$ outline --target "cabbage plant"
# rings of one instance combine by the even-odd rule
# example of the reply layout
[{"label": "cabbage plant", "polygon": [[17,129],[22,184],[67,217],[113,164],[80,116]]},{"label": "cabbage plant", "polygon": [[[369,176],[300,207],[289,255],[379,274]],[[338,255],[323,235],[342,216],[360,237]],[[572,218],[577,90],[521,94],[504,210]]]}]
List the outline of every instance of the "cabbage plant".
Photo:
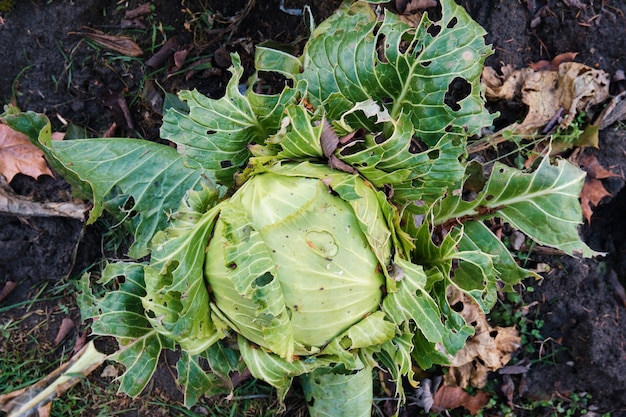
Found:
[{"label": "cabbage plant", "polygon": [[[510,251],[483,222],[498,217],[537,242],[573,255],[595,255],[578,237],[581,212],[578,196],[585,174],[567,161],[542,158],[533,169],[524,171],[495,162],[489,171],[468,160],[466,145],[496,118],[486,110],[479,80],[484,60],[492,51],[484,42],[485,31],[453,0],[442,0],[436,21],[426,11],[414,27],[375,1],[350,2],[314,30],[299,58],[269,44],[257,47],[255,73],[242,93],[243,71],[238,55],[232,55],[232,76],[221,99],[208,98],[196,90],[179,92],[180,103],[165,110],[161,134],[177,148],[138,139],[102,139],[51,141],[50,123],[44,116],[31,113],[5,116],[7,123],[26,133],[43,149],[53,167],[73,184],[76,194],[93,200],[90,222],[107,209],[135,236],[126,261],[109,262],[98,283],[110,289],[102,296],[93,294],[89,275],[82,278],[80,304],[85,319],[93,319],[92,333],[117,337],[121,349],[110,357],[126,367],[119,379],[121,391],[137,397],[148,384],[163,349],[181,349],[177,376],[189,408],[202,396],[231,392],[230,374],[248,369],[253,376],[275,386],[282,402],[296,377],[300,379],[311,415],[358,416],[371,414],[373,369],[384,369],[396,383],[398,398],[404,399],[403,381],[414,384],[413,366],[424,368],[447,363],[474,331],[450,305],[446,296],[453,287],[472,297],[486,313],[494,305],[498,290],[506,291],[533,272],[519,267]],[[280,73],[287,81],[283,90],[276,95],[259,94],[253,86],[265,72]]]}]

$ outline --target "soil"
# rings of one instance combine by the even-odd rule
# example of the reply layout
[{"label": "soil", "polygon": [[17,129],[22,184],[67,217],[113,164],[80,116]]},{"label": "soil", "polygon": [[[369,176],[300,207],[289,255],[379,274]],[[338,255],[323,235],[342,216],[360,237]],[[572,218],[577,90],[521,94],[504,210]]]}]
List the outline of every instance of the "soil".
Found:
[{"label": "soil", "polygon": [[[152,1],[153,12],[129,23],[123,14],[139,5],[140,1],[94,0],[16,1],[13,9],[0,15],[0,62],[4,63],[0,79],[0,100],[48,115],[56,130],[67,130],[67,123],[84,128],[93,137],[113,131],[113,135],[157,139],[163,93],[195,88],[211,97],[220,97],[229,78],[227,52],[238,51],[249,75],[253,68],[253,46],[269,39],[301,46],[309,28],[302,17],[281,12],[278,0],[255,1]],[[545,340],[533,339],[538,351],[532,355],[521,351],[518,358],[534,361],[526,373],[515,376],[515,399],[568,399],[572,393],[591,393],[593,416],[608,412],[613,416],[626,416],[626,306],[618,295],[626,280],[626,192],[623,188],[626,169],[626,126],[617,124],[601,131],[599,149],[587,148],[583,152],[595,155],[601,165],[619,175],[602,180],[610,194],[595,210],[591,222],[580,229],[585,241],[594,249],[607,255],[586,260],[534,251],[529,262],[549,264],[550,270],[541,282],[524,283],[535,291],[521,291],[530,316],[545,323],[540,331]],[[567,0],[469,0],[462,3],[488,33],[487,40],[495,49],[486,64],[496,67],[509,63],[517,68],[567,52],[577,52],[576,61],[604,70],[616,78],[610,87],[613,95],[626,88],[619,76],[626,68],[626,1]],[[0,304],[0,315],[10,318],[22,317],[29,302],[45,282],[50,287],[72,281],[86,270],[99,267],[103,256],[120,256],[123,249],[107,247],[105,237],[111,232],[105,220],[89,226],[72,219],[0,215],[0,288],[9,281],[18,285]],[[45,326],[36,327],[41,315],[30,315],[21,325],[27,332],[32,326],[39,345],[54,363],[62,353],[53,342],[62,317],[69,316],[78,325],[65,346],[69,350],[83,329],[73,297],[36,302],[36,310],[49,312]],[[177,39],[178,48],[190,51],[188,57],[208,58],[214,68],[189,73],[189,65],[168,78],[164,68],[175,65],[171,58],[153,69],[144,64],[163,44],[164,36]],[[40,177],[37,181],[19,174],[10,185],[16,193],[41,201],[70,201],[70,187],[59,177]],[[85,40],[86,27],[110,34],[130,34],[145,52],[138,58],[124,59]],[[169,372],[160,368],[156,393],[167,401],[180,401],[181,397]],[[335,10],[340,0],[310,2],[314,19],[319,22]],[[131,116],[125,116],[106,97],[125,97]],[[3,338],[0,354],[9,354],[20,345]],[[207,9],[218,13],[211,31],[203,21]],[[285,7],[298,9],[308,2],[297,0],[287,1]],[[254,6],[242,21],[237,19],[248,4]],[[3,306],[17,306],[6,311]]]}]

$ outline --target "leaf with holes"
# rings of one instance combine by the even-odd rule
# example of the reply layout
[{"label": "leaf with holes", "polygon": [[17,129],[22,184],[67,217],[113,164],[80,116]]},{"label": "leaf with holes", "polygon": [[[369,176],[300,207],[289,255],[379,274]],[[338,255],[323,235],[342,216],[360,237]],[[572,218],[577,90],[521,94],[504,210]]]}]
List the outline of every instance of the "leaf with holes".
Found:
[{"label": "leaf with holes", "polygon": [[587,256],[593,256],[599,254],[587,246],[580,238],[578,228],[582,220],[582,211],[578,198],[584,181],[585,173],[572,164],[564,160],[558,160],[556,165],[552,165],[548,158],[544,158],[533,172],[523,172],[496,162],[489,179],[477,197],[470,201],[465,201],[461,193],[456,193],[444,199],[434,210],[434,224],[444,225],[451,220],[455,223],[470,218],[479,219],[499,217],[527,235],[538,243],[560,249],[571,255],[577,253]]}]

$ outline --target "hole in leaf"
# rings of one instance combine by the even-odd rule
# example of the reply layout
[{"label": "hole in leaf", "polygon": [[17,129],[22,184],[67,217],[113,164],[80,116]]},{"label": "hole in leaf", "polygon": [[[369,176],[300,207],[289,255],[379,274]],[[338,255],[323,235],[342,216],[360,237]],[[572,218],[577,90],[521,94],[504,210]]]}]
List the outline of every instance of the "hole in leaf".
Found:
[{"label": "hole in leaf", "polygon": [[424,67],[428,67],[432,62],[433,61],[425,61],[420,64],[420,65]]},{"label": "hole in leaf", "polygon": [[439,150],[437,150],[435,149],[428,152],[427,155],[431,160],[435,160],[439,158]]},{"label": "hole in leaf", "polygon": [[388,61],[386,57],[385,51],[388,46],[386,43],[386,36],[383,34],[379,34],[381,35],[377,35],[376,46],[377,56],[380,62],[385,63],[389,62]]},{"label": "hole in leaf", "polygon": [[460,301],[451,306],[451,307],[455,312],[459,312],[463,311],[464,307],[464,304]]},{"label": "hole in leaf", "polygon": [[258,94],[270,95],[280,93],[287,87],[293,87],[293,82],[280,73],[267,71],[259,71],[258,78],[252,87],[253,91]]},{"label": "hole in leaf", "polygon": [[441,26],[440,26],[436,24],[432,24],[432,25],[428,27],[427,31],[432,37],[436,37],[441,31]]},{"label": "hole in leaf", "polygon": [[156,316],[155,313],[151,310],[146,310],[146,314],[149,318],[153,319],[157,317]]},{"label": "hole in leaf", "polygon": [[426,148],[425,144],[421,141],[421,138],[411,138],[411,140],[409,146],[409,152],[413,154],[416,154],[425,150]]},{"label": "hole in leaf", "polygon": [[498,331],[497,330],[493,330],[488,334],[493,338],[497,337],[498,333]]},{"label": "hole in leaf", "polygon": [[471,92],[471,85],[468,81],[461,77],[455,77],[449,85],[446,93],[444,99],[444,103],[448,106],[454,111],[459,111],[461,108],[459,102],[469,96]]},{"label": "hole in leaf", "polygon": [[273,281],[274,277],[270,272],[267,272],[260,276],[255,279],[255,285],[258,287],[263,287],[267,285]]},{"label": "hole in leaf", "polygon": [[455,17],[453,17],[447,25],[447,28],[450,29],[454,28],[457,24],[458,23],[458,19]]},{"label": "hole in leaf", "polygon": [[237,268],[237,264],[234,262],[230,264],[229,263],[228,268],[233,269],[233,270]]},{"label": "hole in leaf", "polygon": [[225,169],[226,168],[232,167],[232,162],[229,160],[225,160],[227,161],[220,161],[220,166]]},{"label": "hole in leaf", "polygon": [[212,135],[216,133],[216,131],[212,130],[207,130],[206,133],[206,135]]},{"label": "hole in leaf", "polygon": [[380,144],[384,143],[387,139],[384,134],[380,133],[377,135],[376,135],[374,139],[376,144]]}]

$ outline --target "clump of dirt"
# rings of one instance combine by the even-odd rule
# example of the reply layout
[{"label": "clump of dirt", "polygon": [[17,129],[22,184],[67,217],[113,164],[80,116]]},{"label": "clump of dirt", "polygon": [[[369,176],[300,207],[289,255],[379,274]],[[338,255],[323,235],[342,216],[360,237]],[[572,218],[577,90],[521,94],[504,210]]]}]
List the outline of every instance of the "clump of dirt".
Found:
[{"label": "clump of dirt", "polygon": [[[281,11],[279,0],[180,2],[154,0],[153,11],[129,22],[124,13],[140,5],[138,0],[121,3],[115,0],[49,1],[17,1],[13,10],[0,16],[0,60],[3,64],[0,97],[4,103],[12,102],[21,108],[47,114],[56,130],[65,130],[71,125],[84,127],[90,136],[114,135],[159,140],[160,106],[167,93],[194,88],[213,98],[221,96],[229,78],[228,53],[239,52],[248,75],[253,71],[254,46],[269,39],[291,44],[297,53],[310,29],[305,18]],[[608,255],[591,260],[532,253],[531,262],[544,262],[552,268],[543,281],[532,284],[536,291],[522,294],[526,303],[535,302],[532,315],[545,323],[541,332],[545,339],[541,348],[558,350],[553,363],[538,360],[517,382],[517,394],[529,398],[567,397],[572,392],[590,392],[599,412],[613,411],[613,416],[626,415],[626,376],[621,365],[626,359],[626,307],[617,295],[626,275],[624,209],[626,194],[623,189],[626,164],[623,146],[626,128],[620,124],[601,131],[599,148],[585,150],[618,176],[602,180],[611,195],[595,212],[590,224],[583,227],[584,238],[592,248]],[[462,3],[488,33],[487,40],[495,49],[487,64],[497,68],[508,63],[517,68],[567,52],[577,52],[577,61],[617,76],[626,69],[626,1],[591,1],[527,0],[523,2],[492,0]],[[15,281],[19,287],[2,302],[8,305],[25,301],[44,279],[52,283],[66,276],[74,277],[103,258],[106,250],[102,241],[105,227],[100,224],[86,226],[75,220],[60,218],[28,218],[0,215],[0,282]],[[10,185],[18,194],[30,196],[39,201],[69,201],[69,187],[61,178],[33,180],[19,175]],[[86,40],[82,34],[89,27],[112,35],[127,34],[145,51],[140,58],[121,57]],[[187,53],[187,63],[177,70],[172,55],[156,68],[144,65],[168,39],[175,39],[175,50]],[[309,3],[316,23],[331,14],[339,5],[341,0],[308,1],[284,1],[285,8],[298,10]],[[159,392],[170,399],[181,400],[169,371],[163,371]],[[130,112],[120,116],[118,107],[103,103],[104,96],[122,97]],[[523,116],[524,107],[518,104],[507,109],[511,113]],[[626,86],[617,80],[610,88],[614,95]],[[209,63],[195,71],[192,63]],[[21,311],[6,312],[19,316]]]}]

